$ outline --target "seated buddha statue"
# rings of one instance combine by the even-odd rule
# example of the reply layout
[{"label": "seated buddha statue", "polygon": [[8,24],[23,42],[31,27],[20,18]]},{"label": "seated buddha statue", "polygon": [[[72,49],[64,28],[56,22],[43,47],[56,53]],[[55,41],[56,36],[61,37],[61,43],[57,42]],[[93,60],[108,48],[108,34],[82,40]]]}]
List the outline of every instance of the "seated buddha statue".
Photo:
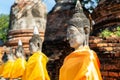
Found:
[{"label": "seated buddha statue", "polygon": [[[63,64],[60,69],[59,76],[59,80],[102,80],[101,74],[100,71],[100,65],[99,58],[98,58],[96,53],[92,50],[89,47],[88,42],[85,41],[88,41],[88,38],[87,39],[86,36],[88,37],[88,34],[86,35],[86,33],[84,27],[84,23],[79,15],[81,13],[77,12],[77,17],[74,18],[74,16],[76,16],[76,14],[74,15],[73,16],[72,22],[71,20],[70,23],[67,29],[67,38],[69,42],[70,46],[71,47],[75,49],[75,50],[65,57]],[[77,18],[76,20],[74,19]]]},{"label": "seated buddha statue", "polygon": [[[23,74],[25,70],[26,62],[24,51],[22,44],[22,42],[20,39],[18,42],[18,46],[15,51],[16,60],[15,60],[13,68],[11,75],[11,78],[14,79],[22,78]],[[18,73],[18,71],[19,71],[19,72]]]},{"label": "seated buddha statue", "polygon": [[13,52],[13,50],[10,46],[9,48],[8,46],[7,51],[8,52],[4,52],[6,53],[2,56],[5,57],[6,55],[6,60],[2,66],[1,78],[2,77],[6,79],[10,79],[12,70],[13,70],[13,68],[15,60]]},{"label": "seated buddha statue", "polygon": [[35,27],[34,30],[32,38],[29,40],[29,49],[32,55],[33,56],[30,56],[26,65],[26,68],[24,74],[22,78],[22,80],[50,80],[46,67],[46,63],[47,65],[48,60],[47,56],[41,51],[42,47],[42,44],[43,42],[39,35],[39,33],[37,27]]}]

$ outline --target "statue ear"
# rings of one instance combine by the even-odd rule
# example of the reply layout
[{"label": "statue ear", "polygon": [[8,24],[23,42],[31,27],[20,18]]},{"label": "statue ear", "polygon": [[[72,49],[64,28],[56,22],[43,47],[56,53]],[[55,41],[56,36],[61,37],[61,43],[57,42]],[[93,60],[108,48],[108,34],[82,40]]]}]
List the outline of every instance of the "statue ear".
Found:
[{"label": "statue ear", "polygon": [[89,26],[85,25],[84,30],[85,34],[89,34],[90,32]]}]

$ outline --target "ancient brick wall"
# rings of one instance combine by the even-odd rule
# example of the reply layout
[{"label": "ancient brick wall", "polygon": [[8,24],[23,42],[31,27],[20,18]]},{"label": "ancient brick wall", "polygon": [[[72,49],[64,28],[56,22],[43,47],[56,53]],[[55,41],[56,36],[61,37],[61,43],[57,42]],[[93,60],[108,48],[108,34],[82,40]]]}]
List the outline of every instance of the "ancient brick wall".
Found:
[{"label": "ancient brick wall", "polygon": [[[51,59],[48,63],[47,68],[48,66],[48,71],[51,78],[51,80],[58,80],[59,74],[59,70],[62,64],[64,59],[69,53],[73,51],[73,49],[71,49],[68,43],[68,41],[66,41],[66,29],[68,25],[66,24],[68,20],[72,17],[73,13],[73,10],[68,9],[66,10],[60,10],[62,9],[55,11],[59,8],[54,8],[54,10],[49,13],[47,18],[48,18],[45,36],[45,39],[43,47],[43,52]],[[113,39],[115,38],[109,39],[105,39],[107,38],[101,39],[103,38],[90,37],[90,45],[91,49],[95,50],[96,54],[97,53],[101,63],[101,71],[103,79],[104,80],[120,80],[120,47],[120,42],[119,38]],[[93,27],[94,29],[93,31],[96,35],[99,26],[95,26]],[[71,6],[74,4],[67,4],[68,6],[71,5]],[[95,21],[97,23],[95,19],[97,18],[93,18]],[[96,15],[99,17],[102,17],[100,16]],[[58,6],[60,6],[59,4]],[[104,10],[103,8],[102,10]],[[97,12],[96,13],[97,15]],[[101,29],[101,26],[100,27]]]},{"label": "ancient brick wall", "polygon": [[98,5],[95,9],[92,14],[92,17],[95,22],[95,25],[93,27],[93,33],[94,31],[93,35],[99,35],[100,32],[102,32],[102,30],[106,29],[106,28],[112,31],[113,29],[114,31],[114,28],[118,26],[119,24],[120,26],[120,16],[119,18],[120,14],[119,15],[120,11],[120,0],[100,0],[99,4]]},{"label": "ancient brick wall", "polygon": [[[74,12],[74,4],[68,3],[64,3],[62,4],[56,4],[56,5],[50,13],[48,14],[47,19],[47,24],[45,34],[43,46],[43,50],[42,48],[43,51],[49,58],[50,59],[47,65],[48,70],[51,80],[60,80],[58,79],[59,77],[59,70],[62,64],[64,59],[69,53],[73,51],[70,47],[68,41],[66,39],[66,30],[68,26],[67,22],[70,20]],[[60,9],[58,8],[61,7]]]},{"label": "ancient brick wall", "polygon": [[[120,80],[120,38],[103,38],[95,37],[91,36],[90,39],[90,48],[94,50],[97,54],[100,60],[101,66],[101,72],[103,80]],[[44,42],[43,47],[43,51],[50,59],[47,65],[48,71],[51,78],[51,80],[58,80],[59,74],[59,70],[62,64],[64,59],[67,55],[73,51],[72,47],[71,49],[68,42],[69,41],[58,40],[54,40],[56,41],[50,41]]]},{"label": "ancient brick wall", "polygon": [[120,38],[102,38],[90,37],[90,47],[94,50],[95,50],[98,55],[99,58],[101,63],[101,72],[103,79],[104,80],[120,80]]}]

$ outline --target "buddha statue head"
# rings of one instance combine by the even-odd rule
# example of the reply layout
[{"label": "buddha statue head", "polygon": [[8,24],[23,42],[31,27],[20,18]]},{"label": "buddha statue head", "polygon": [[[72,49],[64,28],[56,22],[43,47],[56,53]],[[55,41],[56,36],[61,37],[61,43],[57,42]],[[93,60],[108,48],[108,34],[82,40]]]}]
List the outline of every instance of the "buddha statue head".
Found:
[{"label": "buddha statue head", "polygon": [[15,60],[13,51],[12,47],[7,47],[6,46],[5,51],[2,57],[2,60],[4,63],[8,61],[9,60]]},{"label": "buddha statue head", "polygon": [[69,21],[68,24],[67,33],[67,37],[69,41],[71,47],[75,48],[75,49],[81,46],[83,46],[88,45],[88,41],[89,35],[88,36],[89,32],[89,24],[90,24],[88,19],[87,18],[84,13],[81,5],[79,0],[77,0],[75,8],[75,12],[72,17]]},{"label": "buddha statue head", "polygon": [[78,30],[80,29],[78,29],[74,26],[69,26],[67,30],[67,39],[69,40],[70,46],[71,47],[76,49],[80,47],[84,46],[85,36],[86,35],[82,32]]},{"label": "buddha statue head", "polygon": [[24,54],[24,49],[22,45],[22,41],[20,39],[18,42],[18,46],[15,51],[15,54],[17,58],[24,58],[25,57]]},{"label": "buddha statue head", "polygon": [[42,47],[42,43],[43,43],[42,39],[40,37],[39,32],[37,27],[34,27],[34,30],[32,38],[29,40],[29,49],[31,53],[33,53],[37,51],[41,51]]}]

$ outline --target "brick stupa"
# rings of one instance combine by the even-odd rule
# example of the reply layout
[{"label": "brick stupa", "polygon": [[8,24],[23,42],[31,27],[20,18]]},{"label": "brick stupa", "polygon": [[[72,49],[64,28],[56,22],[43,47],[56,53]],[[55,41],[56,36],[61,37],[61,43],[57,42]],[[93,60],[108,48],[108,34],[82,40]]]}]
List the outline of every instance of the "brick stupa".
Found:
[{"label": "brick stupa", "polygon": [[8,34],[8,40],[6,44],[6,46],[10,46],[13,47],[14,50],[17,46],[18,40],[21,39],[23,43],[23,46],[25,50],[25,53],[29,54],[29,47],[28,43],[30,38],[32,37],[33,33],[33,29],[36,25],[38,27],[41,38],[44,40],[44,34],[46,27],[46,18],[47,14],[46,16],[47,12],[46,7],[42,2],[41,0],[15,0],[15,1],[11,8],[10,17],[9,31]]}]

